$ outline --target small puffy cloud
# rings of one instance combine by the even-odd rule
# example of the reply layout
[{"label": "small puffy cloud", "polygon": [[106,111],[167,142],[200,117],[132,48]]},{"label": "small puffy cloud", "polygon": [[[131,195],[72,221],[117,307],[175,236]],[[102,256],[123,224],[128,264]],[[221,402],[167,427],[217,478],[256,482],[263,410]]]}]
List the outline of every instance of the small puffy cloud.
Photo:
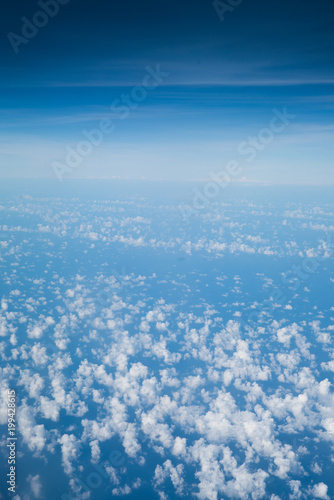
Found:
[{"label": "small puffy cloud", "polygon": [[74,471],[73,465],[72,464],[78,457],[80,447],[80,443],[77,439],[73,434],[69,435],[65,433],[58,441],[61,445],[62,457],[62,461],[64,468],[64,470],[67,475],[71,475]]},{"label": "small puffy cloud", "polygon": [[330,500],[330,498],[327,494],[328,488],[328,486],[322,482],[315,485],[314,486],[312,492],[315,498],[318,498],[326,500]]},{"label": "small puffy cloud", "polygon": [[168,477],[171,481],[177,494],[178,495],[182,495],[184,490],[184,481],[183,477],[184,471],[184,466],[181,464],[179,464],[175,467],[173,466],[171,461],[167,459],[162,466],[158,465],[156,467],[153,481],[156,488],[160,488]]},{"label": "small puffy cloud", "polygon": [[40,479],[40,475],[38,474],[34,476],[30,475],[27,477],[27,481],[29,484],[31,489],[32,495],[33,493],[33,498],[41,498],[41,494],[42,486]]},{"label": "small puffy cloud", "polygon": [[186,439],[184,438],[176,437],[175,439],[173,448],[172,453],[177,456],[186,454]]}]

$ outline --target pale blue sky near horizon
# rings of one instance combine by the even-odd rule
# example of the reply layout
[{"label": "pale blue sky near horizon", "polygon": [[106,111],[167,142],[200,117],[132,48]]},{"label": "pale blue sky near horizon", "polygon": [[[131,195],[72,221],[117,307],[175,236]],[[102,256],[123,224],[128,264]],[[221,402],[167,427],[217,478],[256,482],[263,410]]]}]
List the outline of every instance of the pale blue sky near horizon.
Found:
[{"label": "pale blue sky near horizon", "polygon": [[[334,66],[333,62],[334,38],[331,21],[334,17],[334,5],[319,5],[312,0],[290,4],[286,1],[241,3],[221,22],[211,2],[191,2],[157,5],[149,0],[139,7],[134,3],[128,8],[101,3],[102,9],[98,9],[88,0],[81,3],[79,16],[76,1],[63,6],[57,15],[15,54],[6,36],[1,40],[0,51],[3,60],[0,102],[0,178],[48,178],[57,180],[52,166],[55,161],[66,165],[67,148],[76,148],[84,138],[83,131],[96,129],[102,119],[112,119],[115,127],[66,177],[196,181],[209,179],[210,173],[224,170],[229,160],[239,161],[243,172],[235,181],[278,184],[334,185],[333,152]],[[157,65],[168,74],[157,88],[148,91],[146,96],[123,121],[109,107],[141,83],[148,65],[153,69]],[[273,117],[273,109],[284,110],[296,116],[265,145],[261,143],[256,155],[240,153],[240,149],[267,129]],[[8,8],[1,22],[2,33],[20,33],[22,15],[30,19],[36,11],[36,2],[19,2]]]}]

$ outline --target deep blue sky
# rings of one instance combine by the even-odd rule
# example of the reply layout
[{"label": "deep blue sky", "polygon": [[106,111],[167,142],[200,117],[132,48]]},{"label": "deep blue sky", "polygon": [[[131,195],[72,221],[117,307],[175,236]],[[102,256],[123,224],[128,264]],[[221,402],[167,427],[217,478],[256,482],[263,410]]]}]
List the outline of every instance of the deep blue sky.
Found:
[{"label": "deep blue sky", "polygon": [[[90,130],[98,126],[101,119],[112,118],[115,128],[69,176],[76,177],[109,177],[192,180],[209,178],[209,172],[222,170],[230,159],[242,162],[242,177],[260,182],[324,184],[334,183],[333,164],[334,4],[330,2],[274,0],[270,1],[244,0],[221,21],[211,1],[131,1],[123,2],[71,0],[26,44],[20,44],[16,55],[7,36],[9,32],[21,35],[24,16],[30,20],[41,8],[36,1],[14,1],[3,6],[1,18],[1,106],[0,135],[1,177],[56,177],[51,165],[55,160],[64,163],[67,145],[74,147],[83,140],[82,129]],[[153,68],[158,64],[169,75],[123,121],[111,113],[110,104],[141,83],[148,65]],[[296,117],[249,162],[238,151],[238,145],[268,126],[273,115],[272,108],[281,110],[285,107]]]}]

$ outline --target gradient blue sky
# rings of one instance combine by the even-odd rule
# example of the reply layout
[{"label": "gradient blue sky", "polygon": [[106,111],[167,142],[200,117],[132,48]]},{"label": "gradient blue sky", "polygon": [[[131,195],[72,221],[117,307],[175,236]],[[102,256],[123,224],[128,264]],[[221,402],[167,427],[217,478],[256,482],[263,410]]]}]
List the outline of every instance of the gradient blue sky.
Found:
[{"label": "gradient blue sky", "polygon": [[[83,140],[82,129],[94,129],[104,117],[114,119],[115,128],[69,176],[74,177],[100,177],[140,179],[201,180],[209,177],[209,172],[223,170],[228,160],[237,159],[243,166],[242,180],[279,184],[333,184],[334,80],[334,6],[332,2],[274,0],[270,1],[245,0],[220,21],[211,1],[133,1],[123,2],[71,0],[60,8],[58,14],[15,54],[6,34],[10,32],[21,34],[24,16],[30,19],[41,9],[36,1],[17,0],[2,7],[1,26],[1,61],[0,177],[56,177],[51,165],[55,161],[64,162],[67,145],[74,147]],[[147,64],[154,68],[157,64],[170,75],[122,121],[110,109],[111,103],[141,83]],[[281,110],[284,106],[297,117],[248,163],[238,152],[238,146],[270,123],[273,107]]]}]

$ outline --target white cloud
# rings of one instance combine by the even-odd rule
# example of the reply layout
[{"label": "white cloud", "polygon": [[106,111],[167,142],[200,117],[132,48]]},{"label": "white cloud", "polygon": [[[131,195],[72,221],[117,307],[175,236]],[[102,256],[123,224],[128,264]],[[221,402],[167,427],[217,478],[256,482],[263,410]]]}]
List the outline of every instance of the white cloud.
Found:
[{"label": "white cloud", "polygon": [[330,498],[327,494],[328,490],[328,486],[322,482],[315,485],[314,486],[312,492],[315,498],[321,498],[319,499],[329,500]]},{"label": "white cloud", "polygon": [[32,495],[33,493],[33,498],[42,498],[42,488],[41,479],[39,474],[38,474],[34,476],[30,475],[27,477],[27,481],[29,484],[31,489]]}]

